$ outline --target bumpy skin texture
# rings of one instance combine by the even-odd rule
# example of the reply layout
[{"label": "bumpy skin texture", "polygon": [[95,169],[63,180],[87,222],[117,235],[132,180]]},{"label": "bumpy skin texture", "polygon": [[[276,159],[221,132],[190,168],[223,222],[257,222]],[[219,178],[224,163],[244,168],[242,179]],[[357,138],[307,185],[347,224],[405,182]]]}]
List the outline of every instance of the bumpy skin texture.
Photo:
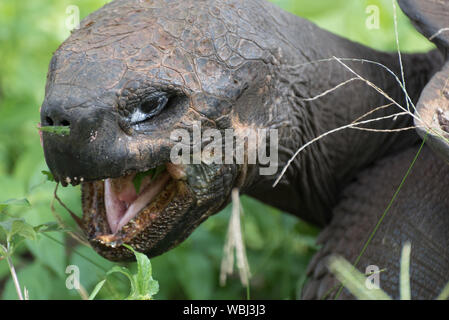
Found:
[{"label": "bumpy skin texture", "polygon": [[[411,172],[359,263],[358,267],[363,273],[369,265],[375,265],[384,271],[380,273],[380,287],[391,295],[394,299],[399,299],[399,282],[401,250],[406,241],[411,241],[411,289],[412,299],[435,299],[449,280],[449,199],[446,194],[449,187],[449,166],[426,146],[420,154]],[[412,148],[396,156],[387,158],[360,174],[354,182],[343,192],[341,202],[333,210],[333,219],[330,225],[326,227],[320,235],[318,241],[323,246],[310,263],[308,272],[310,279],[302,294],[305,299],[333,299],[338,289],[338,283],[326,268],[329,256],[337,254],[343,256],[351,262],[355,262],[365,243],[393,197],[419,148]],[[345,288],[339,298],[347,299],[352,297]]]},{"label": "bumpy skin texture", "polygon": [[[117,178],[134,171],[144,171],[169,161],[169,154],[174,142],[170,140],[170,133],[176,129],[192,130],[193,121],[200,121],[203,128],[234,129],[237,134],[248,128],[279,128],[279,166],[283,167],[298,148],[320,134],[351,122],[375,108],[390,102],[359,80],[319,99],[304,101],[353,77],[352,73],[336,61],[314,63],[310,62],[334,57],[369,59],[383,64],[400,74],[396,55],[378,52],[331,34],[262,0],[191,0],[163,1],[116,0],[89,16],[57,51],[51,61],[41,118],[42,126],[70,125],[70,135],[65,137],[44,132],[44,148],[46,160],[56,179],[65,185],[82,183],[85,232],[95,249],[110,260],[125,260],[133,255],[119,244],[111,246],[95,241],[96,236],[107,234],[109,228],[105,222],[101,178]],[[277,187],[270,187],[278,176],[259,176],[259,165],[186,165],[187,179],[178,185],[178,193],[165,211],[153,219],[139,218],[126,228],[122,241],[151,256],[161,254],[181,242],[203,221],[227,204],[232,188],[239,187],[241,191],[320,226],[325,226],[332,218],[332,209],[338,202],[341,191],[365,168],[377,160],[415,144],[419,137],[411,132],[384,134],[347,129],[313,145],[294,161]],[[403,56],[407,88],[415,103],[423,87],[442,64],[442,56],[437,51],[428,54]],[[403,101],[403,93],[396,81],[388,72],[373,63],[344,62],[362,76],[380,87],[394,100]],[[132,122],[133,114],[154,95],[168,96],[171,102],[157,115],[137,124]],[[412,119],[402,116],[393,121],[389,118],[366,126],[373,129],[394,129],[411,126]],[[380,110],[368,118],[387,116],[399,112],[393,107]],[[381,252],[388,259],[396,258],[393,251]]]},{"label": "bumpy skin texture", "polygon": [[[444,67],[435,75],[426,87],[417,105],[415,124],[421,137],[427,136],[427,140],[429,144],[440,156],[449,161],[449,60]],[[420,31],[437,45],[447,59],[449,59],[449,1],[431,0],[399,0],[400,6]]]},{"label": "bumpy skin texture", "polygon": [[[406,241],[412,242],[411,272],[411,291],[413,299],[435,299],[449,280],[449,252],[448,248],[449,222],[449,202],[447,196],[448,181],[449,137],[449,61],[445,66],[430,80],[420,97],[416,109],[414,122],[421,137],[425,138],[428,146],[422,152],[401,190],[357,265],[360,271],[364,272],[368,266],[374,265],[385,271],[380,274],[380,286],[394,298],[399,298],[399,274],[401,249]],[[392,157],[382,160],[373,167],[361,173],[353,183],[343,191],[340,203],[333,209],[333,218],[331,224],[324,229],[318,240],[323,246],[310,263],[308,272],[310,279],[304,290],[304,299],[333,299],[338,295],[339,286],[336,280],[327,270],[328,258],[334,255],[340,255],[355,263],[374,228],[388,207],[405,176],[408,167],[418,150],[414,148]],[[398,0],[401,7],[421,32],[436,43],[447,58],[449,42],[448,32],[444,32],[449,15],[449,2],[436,0]],[[346,299],[354,298],[345,288],[337,298]]]},{"label": "bumpy skin texture", "polygon": [[415,124],[421,137],[427,137],[429,144],[435,152],[436,152],[444,159],[449,160],[449,60],[440,72],[438,72],[430,81],[423,92],[417,105]]}]

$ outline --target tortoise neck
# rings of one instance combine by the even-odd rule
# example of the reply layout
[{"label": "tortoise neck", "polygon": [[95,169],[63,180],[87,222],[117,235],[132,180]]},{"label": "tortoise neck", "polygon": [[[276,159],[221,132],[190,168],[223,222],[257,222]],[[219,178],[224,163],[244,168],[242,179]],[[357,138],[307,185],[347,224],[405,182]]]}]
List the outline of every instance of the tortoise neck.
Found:
[{"label": "tortoise neck", "polygon": [[[398,131],[412,126],[412,117],[408,115],[393,116],[409,109],[413,113],[411,104],[407,105],[406,97],[398,79],[401,79],[401,70],[397,54],[380,52],[342,38],[317,28],[307,36],[299,35],[296,44],[303,48],[310,47],[311,54],[306,57],[302,51],[294,58],[286,55],[278,70],[279,94],[283,99],[280,103],[282,107],[273,108],[280,112],[274,116],[286,124],[280,131],[279,166],[281,170],[293,156],[295,152],[307,143],[321,135],[349,125],[362,117],[362,121],[373,121],[359,126],[370,131],[350,128],[332,133],[303,150],[293,161],[280,182],[273,191],[272,185],[277,176],[259,177],[257,187],[252,190],[250,195],[321,226],[331,218],[330,210],[336,203],[340,191],[355,177],[358,172],[380,158],[403,149],[417,142],[417,136],[414,130]],[[402,56],[407,91],[412,101],[416,102],[422,90],[431,77],[442,65],[442,58],[437,51],[426,54],[406,54]],[[363,59],[373,61],[373,63],[343,59],[339,60],[332,57]],[[384,95],[380,94],[373,86],[382,90]],[[382,118],[376,122],[369,119]],[[384,129],[391,132],[377,132]],[[377,107],[383,107],[373,112]],[[397,75],[396,79],[391,72]]]}]

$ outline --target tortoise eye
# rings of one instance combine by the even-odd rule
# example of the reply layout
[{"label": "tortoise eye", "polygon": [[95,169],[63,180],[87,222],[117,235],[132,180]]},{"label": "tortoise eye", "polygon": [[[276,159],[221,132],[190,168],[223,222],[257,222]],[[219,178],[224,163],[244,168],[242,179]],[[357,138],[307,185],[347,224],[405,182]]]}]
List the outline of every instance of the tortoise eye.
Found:
[{"label": "tortoise eye", "polygon": [[143,122],[153,117],[158,115],[164,108],[167,104],[169,100],[168,94],[164,93],[153,93],[145,98],[137,108],[136,108],[131,117],[131,124],[137,124]]}]

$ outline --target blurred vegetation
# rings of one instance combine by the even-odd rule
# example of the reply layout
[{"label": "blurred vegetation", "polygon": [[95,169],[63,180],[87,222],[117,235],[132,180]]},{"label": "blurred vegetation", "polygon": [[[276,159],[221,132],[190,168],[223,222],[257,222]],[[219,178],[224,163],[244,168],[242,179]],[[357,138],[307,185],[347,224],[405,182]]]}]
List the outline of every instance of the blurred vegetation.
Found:
[{"label": "blurred vegetation", "polygon": [[[28,199],[30,206],[0,207],[0,222],[12,217],[23,218],[30,224],[34,226],[56,220],[49,209],[53,198],[54,184],[47,181],[41,170],[47,170],[36,127],[39,120],[39,107],[43,100],[47,69],[53,52],[70,33],[65,27],[66,9],[68,5],[78,5],[82,17],[101,7],[106,2],[99,0],[49,0],[29,1],[1,0],[0,8],[0,202],[10,199]],[[314,242],[318,231],[297,219],[244,196],[242,200],[245,213],[243,220],[244,233],[252,275],[251,286],[251,298],[280,299],[299,299],[307,264],[316,249]],[[242,287],[237,276],[230,279],[225,287],[219,287],[219,269],[230,212],[228,208],[199,227],[189,239],[179,247],[159,257],[152,260],[154,278],[159,281],[160,289],[156,299],[245,299],[247,290]],[[81,283],[87,292],[92,292],[95,286],[114,265],[98,256],[92,249],[78,244],[60,231],[37,235],[37,240],[27,239],[16,251],[13,259],[21,285],[27,288],[31,299],[80,299],[79,292],[66,289],[66,267],[73,264],[79,266]],[[323,27],[336,33],[378,49],[395,50],[392,8],[391,0],[274,0],[278,5]],[[399,31],[402,51],[425,51],[432,47],[428,41],[419,35],[401,13],[399,17]],[[131,290],[125,277],[113,275],[104,285],[97,297],[101,299],[125,298]],[[17,299],[6,261],[2,260],[0,264],[0,296],[4,299]],[[62,199],[74,212],[81,213],[79,188],[66,188],[59,192]],[[368,30],[365,26],[367,6],[375,4],[380,8],[380,29]],[[56,205],[56,210],[73,225],[68,216],[60,206]]]}]

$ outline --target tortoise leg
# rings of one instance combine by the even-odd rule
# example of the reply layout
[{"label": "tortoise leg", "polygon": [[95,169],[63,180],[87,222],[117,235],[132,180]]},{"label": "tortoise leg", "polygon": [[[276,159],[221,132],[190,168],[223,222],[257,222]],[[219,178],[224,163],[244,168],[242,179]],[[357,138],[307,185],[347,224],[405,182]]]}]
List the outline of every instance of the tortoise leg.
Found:
[{"label": "tortoise leg", "polygon": [[[386,270],[380,273],[380,287],[395,299],[399,299],[399,282],[401,250],[405,242],[410,241],[412,245],[410,274],[412,299],[435,299],[449,280],[449,166],[425,146],[407,179],[357,266],[364,274],[367,266],[374,265]],[[335,209],[332,222],[320,235],[318,240],[323,246],[309,264],[309,280],[303,291],[303,299],[311,299],[334,298],[339,287],[337,281],[327,269],[328,258],[335,254],[341,255],[353,263],[357,257],[393,197],[419,148],[413,148],[393,157],[387,158],[361,173],[358,177],[343,193],[342,199]],[[345,288],[338,297],[342,299],[350,299],[354,298]]]}]

